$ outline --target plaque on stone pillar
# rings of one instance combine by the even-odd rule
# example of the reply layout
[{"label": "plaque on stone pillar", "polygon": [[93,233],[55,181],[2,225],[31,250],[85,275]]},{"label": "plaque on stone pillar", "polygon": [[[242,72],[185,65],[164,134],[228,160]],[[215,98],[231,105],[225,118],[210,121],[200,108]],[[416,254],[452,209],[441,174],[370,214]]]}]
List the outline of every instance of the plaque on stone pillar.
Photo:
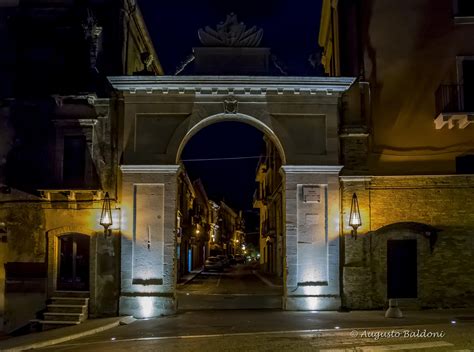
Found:
[{"label": "plaque on stone pillar", "polygon": [[326,196],[327,188],[323,185],[298,185],[297,211],[298,265],[298,283],[308,285],[318,283],[327,282],[328,278],[327,268],[328,266],[327,245],[327,213]]},{"label": "plaque on stone pillar", "polygon": [[320,187],[318,186],[303,186],[303,198],[305,203],[320,203]]}]

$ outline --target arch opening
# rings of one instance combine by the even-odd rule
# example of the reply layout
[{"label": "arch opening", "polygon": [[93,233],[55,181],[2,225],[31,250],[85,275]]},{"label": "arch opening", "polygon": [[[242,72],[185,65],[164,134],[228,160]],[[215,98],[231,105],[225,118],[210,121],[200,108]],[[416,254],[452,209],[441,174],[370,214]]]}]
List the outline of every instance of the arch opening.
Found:
[{"label": "arch opening", "polygon": [[[180,285],[178,292],[178,308],[183,309],[229,308],[238,309],[267,308],[282,308],[283,252],[283,197],[282,177],[279,170],[284,161],[283,147],[274,133],[260,121],[249,116],[236,114],[213,115],[190,129],[180,144],[177,155],[177,163],[184,165],[178,177],[177,212],[177,242],[178,282],[197,270],[203,269],[191,285]],[[222,295],[248,295],[231,302],[223,300]]]},{"label": "arch opening", "polygon": [[276,147],[279,152],[283,165],[286,165],[286,157],[284,148],[280,140],[274,131],[268,126],[259,120],[252,116],[240,113],[231,114],[227,113],[222,113],[210,116],[202,120],[189,129],[179,145],[176,157],[176,163],[179,164],[183,150],[190,139],[200,131],[209,126],[217,123],[226,122],[240,122],[254,127],[268,137]]}]

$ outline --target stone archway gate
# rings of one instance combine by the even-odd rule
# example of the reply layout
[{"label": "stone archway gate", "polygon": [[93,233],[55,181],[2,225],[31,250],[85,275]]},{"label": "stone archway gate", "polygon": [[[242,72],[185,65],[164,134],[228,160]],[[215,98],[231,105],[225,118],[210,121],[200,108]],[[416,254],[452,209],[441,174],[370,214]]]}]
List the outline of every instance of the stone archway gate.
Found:
[{"label": "stone archway gate", "polygon": [[354,80],[349,78],[305,77],[217,77],[205,76],[169,77],[165,76],[149,77],[125,76],[108,78],[118,92],[116,100],[116,115],[118,151],[121,162],[118,194],[121,207],[121,279],[120,314],[130,314],[136,317],[149,317],[175,313],[176,309],[176,203],[178,163],[183,146],[196,132],[210,124],[227,120],[248,123],[263,131],[279,147],[283,162],[285,210],[284,259],[285,264],[283,310],[331,310],[340,308],[339,271],[339,175],[340,171],[338,125],[342,94],[349,89]]}]

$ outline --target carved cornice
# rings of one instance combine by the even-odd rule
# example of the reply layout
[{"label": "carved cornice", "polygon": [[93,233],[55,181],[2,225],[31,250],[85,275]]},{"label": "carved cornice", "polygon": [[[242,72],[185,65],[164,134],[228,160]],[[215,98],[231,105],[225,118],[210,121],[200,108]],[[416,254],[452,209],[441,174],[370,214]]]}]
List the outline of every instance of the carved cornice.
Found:
[{"label": "carved cornice", "polygon": [[113,76],[108,78],[114,88],[127,94],[201,94],[224,95],[278,95],[282,94],[293,95],[313,95],[338,96],[347,90],[354,82],[356,78],[346,77],[267,77],[233,76],[220,77],[216,76]]},{"label": "carved cornice", "polygon": [[51,201],[53,194],[61,194],[66,196],[69,201],[76,201],[77,199],[76,194],[86,195],[90,195],[94,201],[100,201],[103,199],[103,195],[104,191],[96,189],[66,189],[58,188],[56,189],[39,189],[38,191],[42,200]]},{"label": "carved cornice", "polygon": [[55,126],[66,127],[75,127],[79,126],[80,127],[92,127],[96,125],[98,121],[97,119],[54,119],[56,120],[52,120],[52,121]]},{"label": "carved cornice", "polygon": [[285,165],[281,167],[282,171],[286,174],[294,173],[299,174],[304,174],[308,173],[317,174],[339,174],[343,166],[341,165]]},{"label": "carved cornice", "polygon": [[120,169],[124,174],[147,173],[177,173],[181,166],[179,165],[120,165]]}]

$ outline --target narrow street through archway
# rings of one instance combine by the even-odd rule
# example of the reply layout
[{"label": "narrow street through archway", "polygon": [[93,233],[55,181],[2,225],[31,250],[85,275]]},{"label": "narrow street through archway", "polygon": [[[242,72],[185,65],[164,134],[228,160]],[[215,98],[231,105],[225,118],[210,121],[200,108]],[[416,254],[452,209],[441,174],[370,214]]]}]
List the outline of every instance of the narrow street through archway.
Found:
[{"label": "narrow street through archway", "polygon": [[206,309],[280,309],[282,305],[281,299],[282,291],[282,283],[280,278],[262,273],[257,262],[250,264],[237,264],[226,269],[222,272],[202,271],[188,281],[184,282],[178,286],[178,310]]},{"label": "narrow street through archway", "polygon": [[[271,184],[262,185],[262,178],[271,164],[277,173],[281,160],[272,143],[262,132],[251,126],[238,122],[223,122],[217,130],[214,125],[208,126],[194,136],[185,146],[182,157],[182,171],[179,177],[178,198],[178,306],[178,310],[221,309],[282,309],[282,273],[282,227],[275,224],[281,222],[281,178]],[[263,197],[278,194],[277,202],[265,202]],[[268,194],[263,194],[264,188]]]}]

